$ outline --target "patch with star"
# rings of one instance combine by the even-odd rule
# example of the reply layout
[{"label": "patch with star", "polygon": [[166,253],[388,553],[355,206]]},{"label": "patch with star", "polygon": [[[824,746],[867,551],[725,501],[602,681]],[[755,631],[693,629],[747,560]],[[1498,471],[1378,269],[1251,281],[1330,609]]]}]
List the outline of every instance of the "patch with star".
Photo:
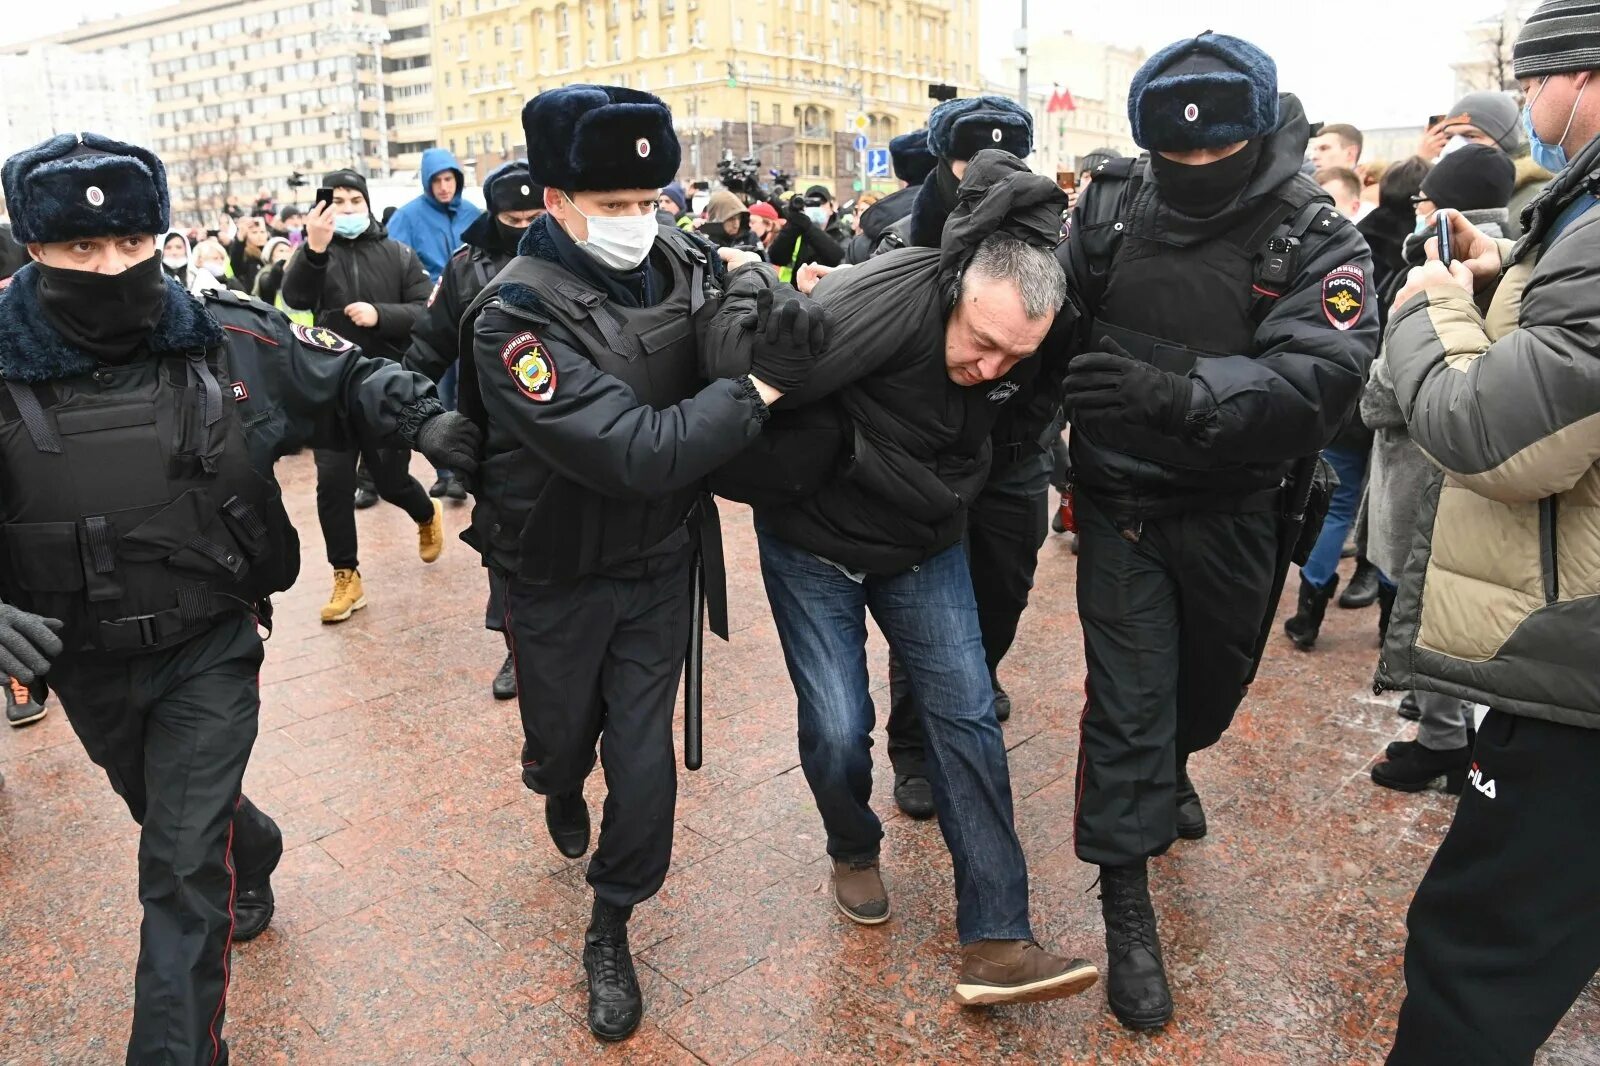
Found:
[{"label": "patch with star", "polygon": [[539,338],[532,331],[524,331],[509,339],[501,350],[501,358],[519,392],[534,402],[547,403],[553,398],[557,383],[557,372],[554,364]]},{"label": "patch with star", "polygon": [[355,348],[355,344],[324,326],[307,326],[296,323],[291,328],[294,336],[308,346],[336,354],[342,354]]},{"label": "patch with star", "polygon": [[1322,307],[1327,320],[1337,329],[1342,331],[1349,330],[1359,321],[1364,305],[1365,277],[1363,269],[1355,264],[1344,264],[1326,275],[1322,284]]}]

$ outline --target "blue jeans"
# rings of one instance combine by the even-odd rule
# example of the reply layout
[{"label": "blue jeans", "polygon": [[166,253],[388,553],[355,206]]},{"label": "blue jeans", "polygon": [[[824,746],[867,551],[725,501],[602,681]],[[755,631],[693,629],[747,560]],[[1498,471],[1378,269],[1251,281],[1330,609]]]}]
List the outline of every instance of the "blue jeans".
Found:
[{"label": "blue jeans", "polygon": [[1320,588],[1325,587],[1336,574],[1345,542],[1359,507],[1369,452],[1329,447],[1321,453],[1333,468],[1340,482],[1331,499],[1329,509],[1317,541],[1301,571],[1304,580]]},{"label": "blue jeans", "polygon": [[[452,362],[441,377],[437,384],[437,391],[441,403],[447,411],[457,411],[458,399],[458,366],[457,362]],[[440,478],[450,472],[443,469],[436,469],[436,473]]]},{"label": "blue jeans", "polygon": [[791,679],[797,692],[799,755],[827,831],[827,851],[836,860],[875,860],[883,834],[879,819],[871,809],[873,704],[869,694],[865,614],[869,609],[906,671],[927,732],[930,777],[941,830],[953,858],[957,900],[957,928],[962,944],[988,939],[1030,939],[1026,865],[1014,827],[1008,766],[983,648],[965,552],[959,543],[901,574],[855,581],[827,561],[769,535],[757,526],[762,572]]}]

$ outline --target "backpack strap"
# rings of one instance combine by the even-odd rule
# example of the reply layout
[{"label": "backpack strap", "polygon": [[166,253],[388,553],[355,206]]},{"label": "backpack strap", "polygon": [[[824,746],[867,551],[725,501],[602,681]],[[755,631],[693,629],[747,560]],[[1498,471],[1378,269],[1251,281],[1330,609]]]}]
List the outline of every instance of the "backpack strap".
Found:
[{"label": "backpack strap", "polygon": [[1250,312],[1252,321],[1259,325],[1298,273],[1303,242],[1313,233],[1325,234],[1334,232],[1350,222],[1335,210],[1326,196],[1317,196],[1289,209],[1293,212],[1279,219],[1257,254]]},{"label": "backpack strap", "polygon": [[1079,295],[1087,314],[1092,317],[1100,306],[1133,203],[1142,186],[1146,156],[1135,158],[1118,158],[1102,162],[1093,170],[1091,183],[1079,202],[1075,220],[1069,223],[1068,239],[1079,258],[1082,269],[1078,271]]}]

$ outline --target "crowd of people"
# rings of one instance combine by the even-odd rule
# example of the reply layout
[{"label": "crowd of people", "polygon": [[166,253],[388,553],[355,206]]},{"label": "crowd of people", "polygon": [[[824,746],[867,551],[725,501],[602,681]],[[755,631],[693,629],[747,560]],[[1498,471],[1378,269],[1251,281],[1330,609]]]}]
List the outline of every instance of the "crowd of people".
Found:
[{"label": "crowd of people", "polygon": [[[893,920],[873,786],[867,615],[891,649],[888,745],[898,807],[937,822],[952,857],[961,959],[952,999],[969,1008],[1058,999],[1092,987],[1102,969],[1036,942],[1001,726],[1012,710],[1001,676],[1049,529],[1073,537],[1087,678],[1073,811],[1076,856],[1099,869],[1107,1005],[1133,1031],[1164,1027],[1174,1016],[1148,860],[1209,831],[1188,758],[1222,738],[1255,678],[1291,568],[1301,570],[1287,642],[1314,655],[1328,607],[1377,608],[1377,684],[1419,726],[1372,767],[1378,786],[1460,794],[1456,817],[1412,904],[1394,1063],[1528,1062],[1600,966],[1600,919],[1588,886],[1600,849],[1563,829],[1596,789],[1586,760],[1600,733],[1600,684],[1594,671],[1600,388],[1600,97],[1585,96],[1600,56],[1600,12],[1581,0],[1543,0],[1514,44],[1520,92],[1476,92],[1457,102],[1406,160],[1366,161],[1359,129],[1312,122],[1255,44],[1209,32],[1155,52],[1135,75],[1127,106],[1138,157],[1096,151],[1067,183],[1029,171],[1033,118],[1004,96],[948,100],[890,147],[902,189],[841,204],[820,184],[782,198],[718,189],[692,214],[670,111],[654,95],[622,87],[578,84],[539,93],[522,112],[529,155],[485,174],[480,212],[451,153],[426,152],[417,199],[378,219],[362,173],[333,169],[315,207],[226,215],[215,231],[172,229],[163,161],[106,135],[60,135],[7,159],[2,175],[11,228],[0,298],[1,658],[12,725],[38,721],[51,694],[142,828],[138,877],[144,916],[127,1061],[221,1063],[229,951],[271,923],[281,832],[240,790],[255,733],[270,597],[296,581],[301,554],[271,470],[278,457],[310,447],[332,590],[321,621],[337,625],[365,606],[355,510],[384,499],[415,521],[422,562],[441,557],[444,501],[473,501],[466,541],[486,569],[485,625],[507,648],[491,691],[520,707],[519,770],[561,855],[584,857],[595,835],[582,787],[599,761],[608,791],[586,878],[594,896],[583,948],[592,1032],[605,1041],[630,1037],[646,1010],[628,943],[629,922],[669,876],[676,784],[673,709],[688,660],[687,720],[697,724],[702,631],[729,637],[717,496],[751,505],[765,590],[795,693],[799,758],[824,828],[838,912],[862,926]],[[408,472],[412,450],[435,467],[431,489]]]}]

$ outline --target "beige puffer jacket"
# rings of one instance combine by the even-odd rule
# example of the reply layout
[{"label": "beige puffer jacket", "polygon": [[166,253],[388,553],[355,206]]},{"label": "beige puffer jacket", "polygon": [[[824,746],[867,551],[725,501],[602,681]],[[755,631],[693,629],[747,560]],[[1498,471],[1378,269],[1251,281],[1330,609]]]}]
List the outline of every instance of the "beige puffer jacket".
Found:
[{"label": "beige puffer jacket", "polygon": [[1600,138],[1552,182],[1533,209],[1528,234],[1515,246],[1501,242],[1504,270],[1485,307],[1459,288],[1431,289],[1396,309],[1387,328],[1386,359],[1412,439],[1446,475],[1424,501],[1377,679],[1378,688],[1434,690],[1485,704],[1505,712],[1600,729],[1600,249],[1600,204],[1589,191],[1600,178]]}]

